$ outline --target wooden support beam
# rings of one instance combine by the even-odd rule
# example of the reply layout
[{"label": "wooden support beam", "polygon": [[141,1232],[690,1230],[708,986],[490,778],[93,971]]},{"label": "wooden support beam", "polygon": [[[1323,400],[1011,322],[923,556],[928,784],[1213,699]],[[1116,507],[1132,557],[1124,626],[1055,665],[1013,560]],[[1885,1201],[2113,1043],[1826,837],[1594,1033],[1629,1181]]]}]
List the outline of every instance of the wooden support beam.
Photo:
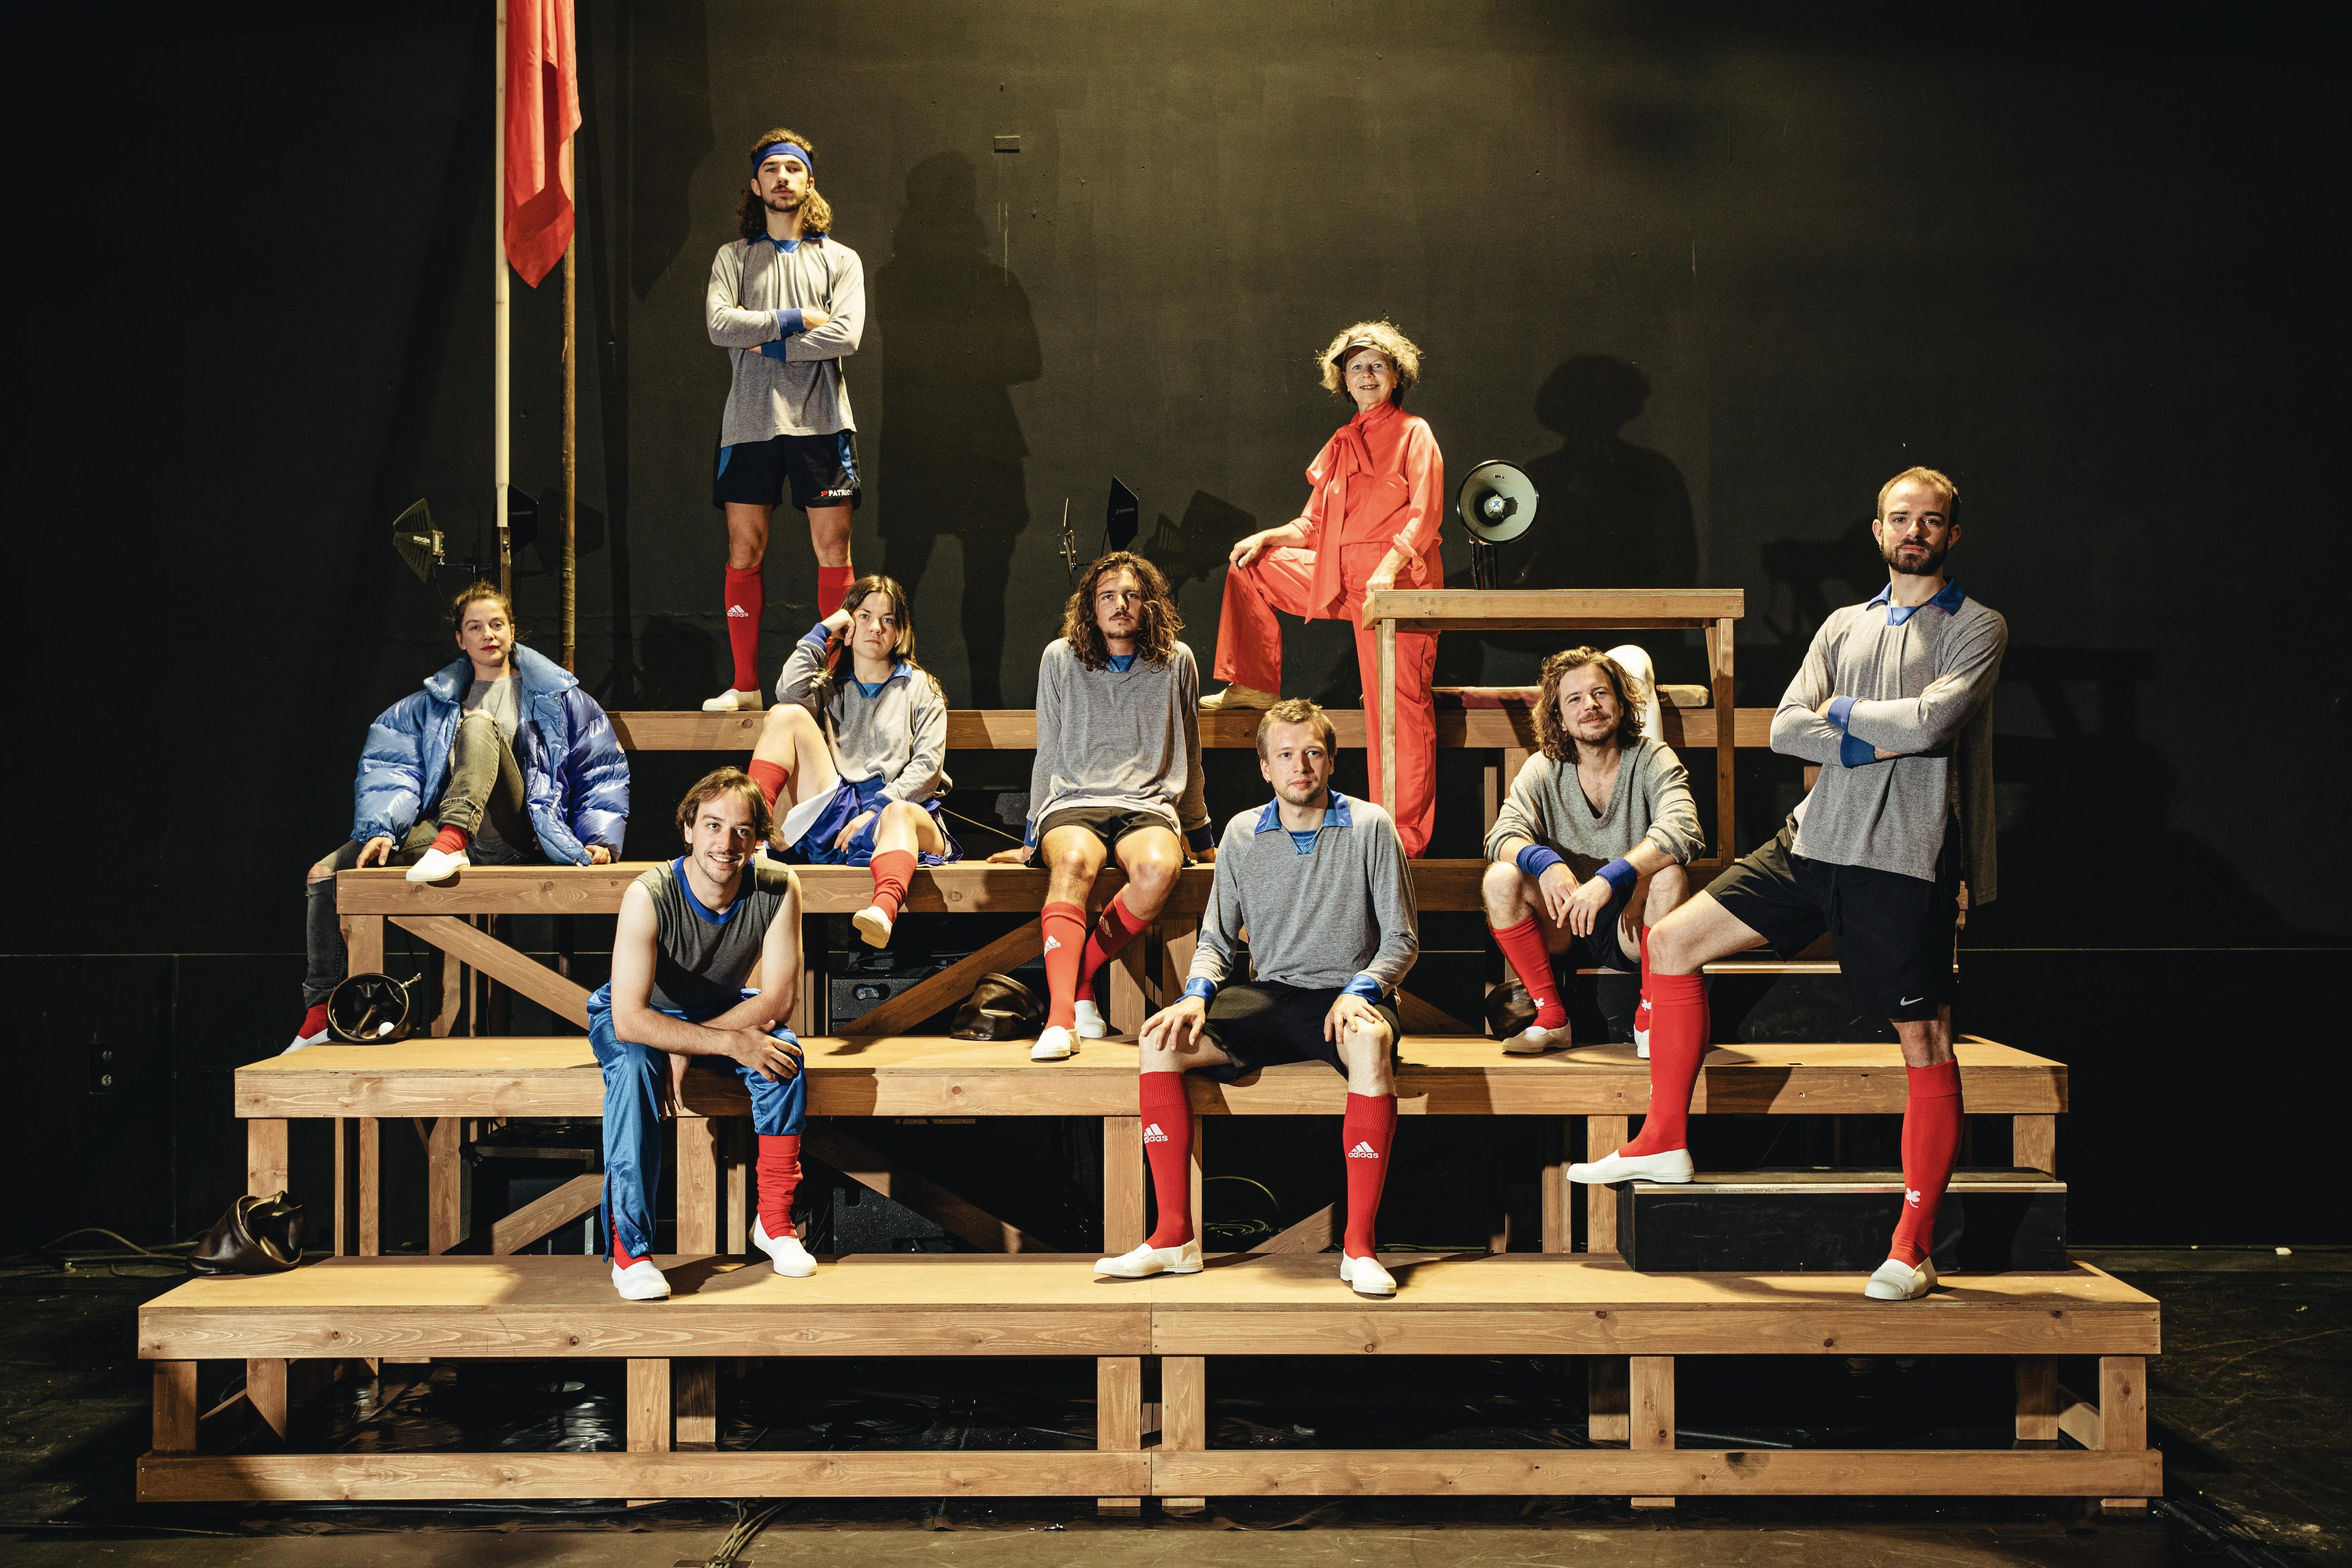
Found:
[{"label": "wooden support beam", "polygon": [[373,1257],[381,1253],[380,1217],[380,1125],[373,1116],[334,1119],[335,1150],[333,1226],[333,1251],[336,1256]]},{"label": "wooden support beam", "polygon": [[247,1120],[247,1153],[246,1191],[250,1195],[269,1196],[289,1190],[288,1121],[278,1118],[257,1118]]},{"label": "wooden support beam", "polygon": [[427,1252],[440,1256],[465,1239],[469,1228],[470,1171],[463,1157],[465,1119],[446,1114],[432,1121],[428,1145],[427,1199]]},{"label": "wooden support beam", "polygon": [[346,949],[347,973],[382,973],[384,963],[384,922],[382,915],[358,915],[344,914],[338,918]]},{"label": "wooden support beam", "polygon": [[714,1121],[708,1118],[689,1115],[678,1118],[676,1124],[676,1237],[679,1252],[707,1255],[718,1251],[720,1226],[719,1168]]},{"label": "wooden support beam", "polygon": [[[1139,1356],[1097,1358],[1097,1449],[1102,1452],[1137,1452],[1142,1447],[1142,1358]],[[1097,1512],[1104,1515],[1131,1517],[1141,1513],[1140,1496],[1097,1497]]]},{"label": "wooden support beam", "polygon": [[1145,969],[1147,939],[1139,937],[1128,944],[1108,967],[1108,994],[1105,1016],[1114,1035],[1131,1037],[1138,1035],[1151,1008]]},{"label": "wooden support beam", "polygon": [[[1588,1229],[1587,1252],[1612,1254],[1617,1253],[1617,1194],[1612,1186],[1596,1184],[1582,1187],[1586,1196]],[[1630,1118],[1625,1116],[1593,1116],[1586,1118],[1586,1145],[1588,1161],[1598,1160],[1624,1144],[1630,1137]]]},{"label": "wooden support beam", "polygon": [[2104,1449],[2101,1413],[2097,1405],[2061,1384],[2056,1389],[2054,1402],[2057,1408],[2056,1424],[2061,1433],[2087,1449]]},{"label": "wooden support beam", "polygon": [[845,1024],[842,1034],[860,1037],[879,1037],[904,1032],[968,995],[984,973],[1013,969],[1042,951],[1042,931],[1034,921],[1025,921],[973,953]]},{"label": "wooden support beam", "polygon": [[725,1198],[726,1252],[731,1257],[743,1257],[750,1253],[750,1216],[756,1188],[751,1179],[754,1142],[750,1121],[743,1117],[729,1117],[719,1124]]},{"label": "wooden support beam", "polygon": [[1000,1219],[919,1173],[896,1168],[887,1159],[831,1126],[810,1125],[803,1144],[808,1156],[831,1166],[863,1185],[908,1207],[983,1251],[1013,1253],[1060,1251],[1052,1242]]},{"label": "wooden support beam", "polygon": [[491,980],[507,986],[585,1029],[589,991],[455,915],[400,915],[391,917],[393,923],[415,934]]},{"label": "wooden support beam", "polygon": [[289,1362],[281,1358],[253,1358],[247,1361],[246,1396],[256,1414],[281,1442],[285,1437],[289,1427],[290,1395]]},{"label": "wooden support beam", "polygon": [[[1716,738],[1717,820],[1713,858],[1727,864],[1736,855],[1736,721],[1717,726]],[[1728,714],[1735,712],[1733,695],[1735,619],[1724,616],[1708,624],[1705,637],[1713,689],[1715,712]]]},{"label": "wooden support beam", "polygon": [[2012,1165],[2056,1175],[2056,1118],[2054,1114],[2020,1114],[2012,1117]]},{"label": "wooden support beam", "polygon": [[1103,1184],[1102,1244],[1105,1255],[1117,1256],[1142,1244],[1146,1235],[1146,1184],[1140,1117],[1137,1116],[1107,1116],[1102,1119],[1103,1152],[1102,1156]]},{"label": "wooden support beam", "polygon": [[1540,1136],[1541,1157],[1539,1195],[1542,1234],[1540,1250],[1547,1254],[1570,1252],[1572,1248],[1573,1188],[1565,1176],[1573,1145],[1574,1118],[1545,1118]]},{"label": "wooden support beam", "polygon": [[1604,1354],[1587,1357],[1588,1439],[1595,1443],[1630,1443],[1632,1430],[1629,1400],[1629,1357]]},{"label": "wooden support beam", "polygon": [[1401,990],[1396,994],[1395,1004],[1401,1022],[1407,1034],[1479,1035],[1484,1029],[1456,1018],[1409,991]]},{"label": "wooden support beam", "polygon": [[[2145,1359],[2140,1356],[2102,1356],[2099,1361],[2101,1449],[2112,1452],[2138,1452],[2147,1450],[2147,1423]],[[2111,1511],[2134,1511],[2147,1509],[2147,1496],[2116,1496],[2102,1498],[2102,1509]]]},{"label": "wooden support beam", "polygon": [[[596,1210],[602,1198],[603,1174],[590,1172],[577,1176],[492,1224],[491,1254],[499,1256],[509,1255]],[[688,1247],[681,1243],[681,1251],[708,1250]]]},{"label": "wooden support beam", "polygon": [[2060,1433],[2056,1357],[2042,1355],[2021,1355],[2014,1358],[2016,1395],[2014,1438],[2019,1443],[2048,1444],[2056,1442]]},{"label": "wooden support beam", "polygon": [[675,1445],[680,1450],[716,1448],[718,1437],[718,1366],[713,1357],[679,1358],[671,1363],[675,1415]]},{"label": "wooden support beam", "polygon": [[[1165,1356],[1160,1359],[1160,1447],[1162,1451],[1206,1452],[1208,1432],[1205,1393],[1205,1358],[1199,1356]],[[1208,1506],[1205,1496],[1161,1496],[1162,1512],[1181,1515],[1199,1513]]]},{"label": "wooden support beam", "polygon": [[1266,1255],[1284,1253],[1320,1253],[1328,1249],[1339,1235],[1337,1204],[1327,1205],[1290,1226],[1250,1250],[1253,1254]]},{"label": "wooden support beam", "polygon": [[152,1363],[152,1449],[157,1454],[187,1455],[197,1451],[198,1413],[196,1408],[198,1363],[194,1361],[158,1361]]},{"label": "wooden support beam", "polygon": [[[1673,1450],[1675,1447],[1675,1359],[1671,1356],[1636,1355],[1629,1358],[1631,1421],[1630,1447],[1633,1450]],[[1675,1506],[1675,1497],[1634,1495],[1630,1500],[1635,1509],[1663,1509]]]},{"label": "wooden support beam", "polygon": [[665,1454],[672,1450],[671,1363],[668,1359],[632,1358],[626,1362],[625,1444],[628,1454]]}]

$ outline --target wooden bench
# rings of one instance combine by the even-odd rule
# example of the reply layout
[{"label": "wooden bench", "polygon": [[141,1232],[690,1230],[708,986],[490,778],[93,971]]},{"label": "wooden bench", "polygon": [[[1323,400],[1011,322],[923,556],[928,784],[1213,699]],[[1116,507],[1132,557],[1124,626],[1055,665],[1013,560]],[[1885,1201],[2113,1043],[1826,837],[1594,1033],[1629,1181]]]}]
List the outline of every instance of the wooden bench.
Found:
[{"label": "wooden bench", "polygon": [[[1339,1286],[1328,1258],[1226,1257],[1189,1279],[1099,1281],[1083,1258],[957,1258],[875,1255],[838,1259],[803,1281],[707,1256],[662,1258],[677,1294],[663,1304],[620,1301],[600,1260],[572,1258],[329,1260],[280,1277],[191,1280],[141,1308],[138,1349],[154,1373],[153,1449],[138,1462],[142,1501],[835,1496],[1092,1496],[1115,1510],[1150,1495],[1180,1510],[1217,1496],[1433,1495],[1626,1496],[1653,1508],[1688,1495],[2094,1496],[2124,1506],[2162,1494],[2161,1455],[2147,1449],[2144,1360],[2161,1349],[2158,1303],[2093,1268],[1952,1279],[1918,1304],[1867,1302],[1858,1275],[1636,1275],[1613,1258],[1525,1256],[1391,1257],[1399,1296],[1367,1301]],[[626,1449],[619,1452],[205,1452],[214,1443],[197,1403],[197,1363],[228,1357],[278,1367],[378,1358],[621,1360],[627,1363]],[[1592,1448],[1217,1449],[1208,1444],[1210,1377],[1219,1357],[1360,1358],[1369,1356],[1584,1356],[1625,1399],[1589,1409]],[[1097,1419],[1093,1450],[721,1452],[716,1364],[721,1357],[1077,1357],[1097,1361]],[[2015,1363],[2015,1447],[1996,1449],[1682,1447],[1676,1439],[1676,1358],[1758,1354],[1812,1356],[2003,1355]],[[2096,1405],[2058,1387],[2057,1357],[2098,1357]],[[1144,1400],[1145,1358],[1159,1358],[1158,1417]]]}]

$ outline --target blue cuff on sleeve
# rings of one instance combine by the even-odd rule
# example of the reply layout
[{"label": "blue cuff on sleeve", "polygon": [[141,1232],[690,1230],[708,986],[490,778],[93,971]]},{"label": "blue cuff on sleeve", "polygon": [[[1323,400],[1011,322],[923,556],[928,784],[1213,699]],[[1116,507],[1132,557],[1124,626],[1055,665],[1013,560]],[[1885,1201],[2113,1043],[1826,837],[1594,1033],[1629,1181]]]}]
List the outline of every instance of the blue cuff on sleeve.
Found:
[{"label": "blue cuff on sleeve", "polygon": [[1857,768],[1871,765],[1878,761],[1875,748],[1870,743],[1849,734],[1842,739],[1840,750],[1840,763],[1847,768]]},{"label": "blue cuff on sleeve", "polygon": [[1596,875],[1607,882],[1619,898],[1628,895],[1639,881],[1639,874],[1627,859],[1619,858],[1600,868]]},{"label": "blue cuff on sleeve", "polygon": [[1564,863],[1564,858],[1557,852],[1543,845],[1530,844],[1520,850],[1515,859],[1518,868],[1524,874],[1538,878],[1553,866]]},{"label": "blue cuff on sleeve", "polygon": [[1355,995],[1375,1003],[1381,1001],[1386,996],[1386,988],[1376,979],[1368,973],[1359,973],[1343,989],[1343,994]]},{"label": "blue cuff on sleeve", "polygon": [[1033,819],[1025,824],[1024,843],[1025,847],[1035,847],[1037,844],[1037,823]]},{"label": "blue cuff on sleeve", "polygon": [[1851,710],[1856,699],[1849,696],[1833,699],[1829,707],[1827,716],[1829,721],[1843,734],[1849,730]]},{"label": "blue cuff on sleeve", "polygon": [[803,310],[796,308],[776,310],[775,316],[782,332],[787,336],[804,331]]},{"label": "blue cuff on sleeve", "polygon": [[1205,1002],[1213,1000],[1217,991],[1216,984],[1203,977],[1196,977],[1188,980],[1182,994],[1185,998],[1198,998]]},{"label": "blue cuff on sleeve", "polygon": [[802,641],[814,645],[821,650],[827,648],[832,645],[829,631],[824,622],[820,621],[807,633],[803,636]]},{"label": "blue cuff on sleeve", "polygon": [[1185,842],[1195,852],[1214,848],[1215,841],[1213,825],[1204,825],[1199,827],[1188,830],[1185,835]]},{"label": "blue cuff on sleeve", "polygon": [[761,356],[782,362],[788,359],[784,343],[782,340],[763,343],[757,351]]}]

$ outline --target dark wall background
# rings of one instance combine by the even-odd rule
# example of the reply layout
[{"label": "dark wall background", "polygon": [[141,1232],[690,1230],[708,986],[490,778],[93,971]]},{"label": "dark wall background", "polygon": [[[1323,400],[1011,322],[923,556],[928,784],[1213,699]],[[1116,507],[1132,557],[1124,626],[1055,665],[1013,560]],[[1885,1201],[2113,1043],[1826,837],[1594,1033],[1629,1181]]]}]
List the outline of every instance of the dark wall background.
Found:
[{"label": "dark wall background", "polygon": [[[1958,575],[2011,622],[1999,717],[2005,897],[1971,921],[1964,1025],[2074,1065],[2064,1156],[2085,1239],[2344,1240],[2342,1211],[2294,1180],[2253,1192],[2189,1169],[2190,1152],[2261,1149],[2266,1175],[2316,1174],[2342,1023],[2326,982],[2347,947],[2344,611],[2327,563],[2340,549],[2347,129],[2340,56],[2282,9],[1885,13],[1878,7],[1128,4],[583,6],[580,674],[610,707],[691,706],[722,679],[721,536],[705,483],[727,367],[700,328],[701,291],[757,131],[781,120],[814,137],[839,237],[865,258],[874,315],[850,373],[869,479],[856,557],[915,582],[923,653],[959,704],[1024,704],[1066,587],[1055,535],[1064,497],[1091,546],[1111,474],[1134,486],[1208,664],[1225,544],[1297,508],[1304,464],[1343,411],[1316,388],[1310,355],[1346,320],[1388,313],[1424,348],[1423,413],[1460,472],[1488,456],[1529,463],[1547,493],[1543,535],[1509,562],[1528,582],[1742,586],[1740,701],[1771,703],[1825,608],[1866,595],[1880,575],[1862,528],[1879,481],[1915,460],[1953,472],[1967,493]],[[301,868],[347,829],[349,768],[366,720],[450,655],[436,601],[384,548],[389,521],[424,495],[462,553],[488,523],[491,38],[486,5],[436,5],[390,15],[186,11],[54,23],[19,56],[13,878],[0,1013],[30,1115],[12,1147],[55,1194],[55,1220],[175,1235],[209,1217],[238,1181],[226,1071],[280,1045],[293,1020]],[[515,482],[552,500],[558,480],[560,293],[554,278],[515,301]],[[788,513],[769,562],[771,650],[807,622],[814,573]],[[1290,689],[1354,700],[1345,632],[1328,623],[1292,635]],[[1757,759],[1743,784],[1743,848],[1796,798],[1795,769]],[[1502,680],[1533,669],[1529,647],[1448,637],[1445,676]],[[652,856],[686,762],[642,767],[632,855]],[[528,558],[518,597],[543,650],[554,645],[555,579]],[[1255,780],[1233,773],[1213,805],[1238,810]],[[1671,677],[1696,651],[1656,647]]]}]

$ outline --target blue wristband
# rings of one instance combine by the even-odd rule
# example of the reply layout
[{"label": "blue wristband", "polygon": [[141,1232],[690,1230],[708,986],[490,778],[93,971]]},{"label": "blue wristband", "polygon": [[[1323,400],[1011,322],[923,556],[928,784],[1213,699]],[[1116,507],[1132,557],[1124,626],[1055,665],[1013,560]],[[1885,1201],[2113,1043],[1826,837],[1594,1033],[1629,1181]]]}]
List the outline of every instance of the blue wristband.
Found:
[{"label": "blue wristband", "polygon": [[761,344],[757,352],[761,356],[781,362],[787,361],[788,357],[783,342],[779,340]]},{"label": "blue wristband", "polygon": [[776,310],[775,314],[781,331],[786,336],[804,331],[804,320],[802,309],[793,308]]},{"label": "blue wristband", "polygon": [[1213,1001],[1217,990],[1216,983],[1202,977],[1195,977],[1188,980],[1182,994],[1185,998],[1198,998],[1204,1002]]},{"label": "blue wristband", "polygon": [[1833,699],[1828,708],[1826,717],[1842,733],[1849,732],[1851,710],[1856,700],[1851,696]]},{"label": "blue wristband", "polygon": [[1376,1003],[1383,1000],[1386,994],[1386,988],[1376,979],[1368,973],[1359,973],[1343,990],[1343,994],[1354,995]]},{"label": "blue wristband", "polygon": [[1213,825],[1204,825],[1199,827],[1188,830],[1185,836],[1187,845],[1196,852],[1206,850],[1214,847],[1215,841]]},{"label": "blue wristband", "polygon": [[816,646],[821,651],[830,647],[832,639],[829,629],[824,621],[820,621],[800,640]]},{"label": "blue wristband", "polygon": [[1848,734],[1842,739],[1840,748],[1840,763],[1847,768],[1857,768],[1871,765],[1878,761],[1875,749],[1871,743]]},{"label": "blue wristband", "polygon": [[1530,844],[1518,851],[1516,860],[1517,867],[1524,874],[1538,878],[1553,866],[1564,863],[1564,857],[1544,845]]},{"label": "blue wristband", "polygon": [[1617,897],[1622,898],[1629,894],[1638,882],[1640,875],[1626,858],[1619,858],[1601,867],[1595,875],[1608,882]]}]

